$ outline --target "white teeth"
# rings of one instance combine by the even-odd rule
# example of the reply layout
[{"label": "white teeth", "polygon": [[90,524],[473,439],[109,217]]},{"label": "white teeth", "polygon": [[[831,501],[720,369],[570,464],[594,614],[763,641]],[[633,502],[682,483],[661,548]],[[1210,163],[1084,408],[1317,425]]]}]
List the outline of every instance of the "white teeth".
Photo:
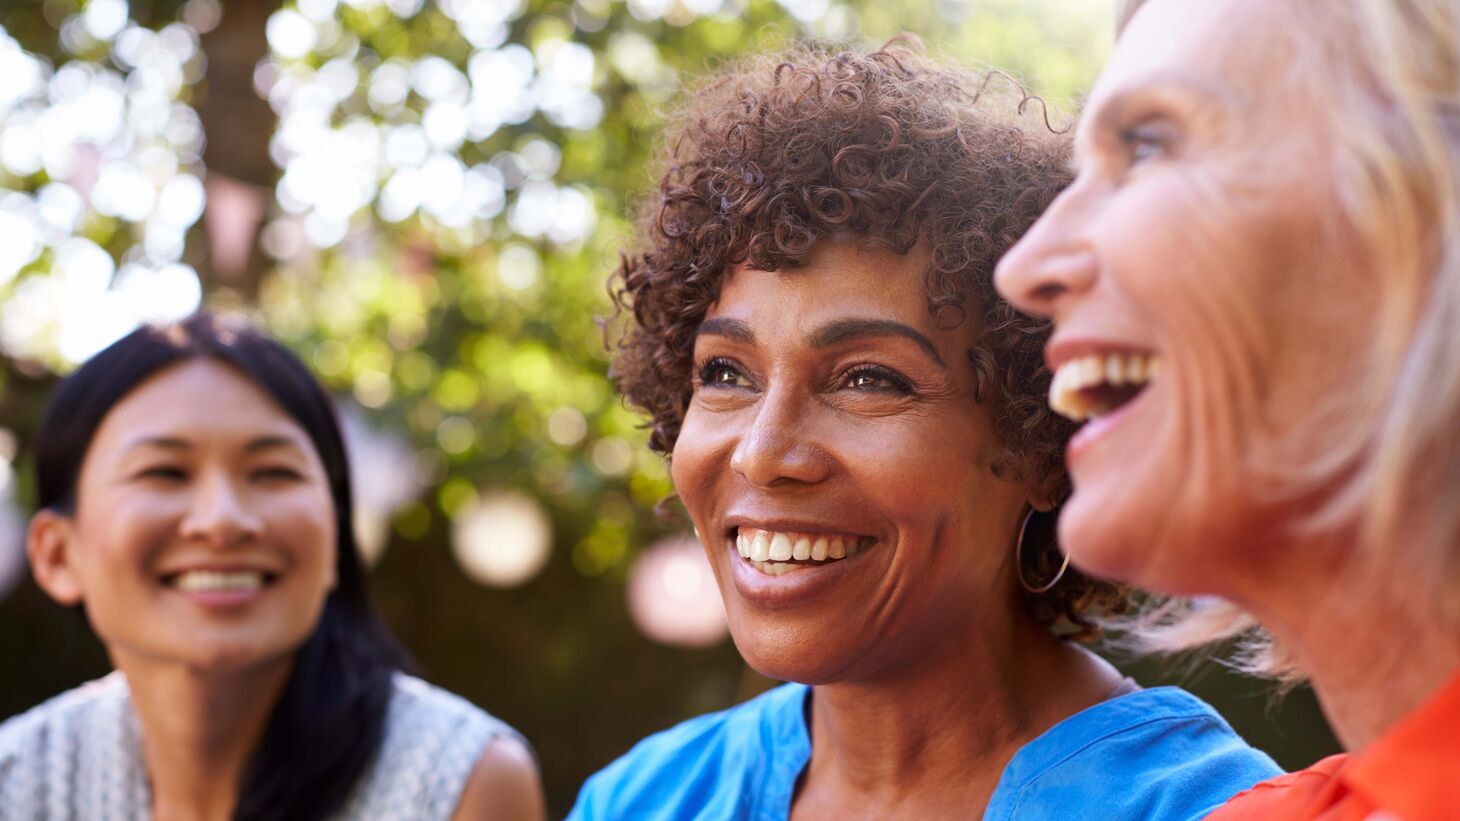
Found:
[{"label": "white teeth", "polygon": [[1108,357],[1105,362],[1105,378],[1108,383],[1115,385],[1120,385],[1125,382],[1123,361],[1117,357]]},{"label": "white teeth", "polygon": [[1099,415],[1106,410],[1081,391],[1100,386],[1144,385],[1155,380],[1160,368],[1160,358],[1154,354],[1127,352],[1115,352],[1103,354],[1093,354],[1070,360],[1061,365],[1051,380],[1048,403],[1052,410],[1074,421],[1082,421]]},{"label": "white teeth", "polygon": [[173,582],[173,586],[180,590],[191,592],[222,591],[251,591],[261,588],[264,580],[262,573],[250,571],[220,572],[197,570],[180,573]]},{"label": "white teeth", "polygon": [[751,560],[763,562],[769,560],[770,537],[764,532],[759,532],[752,538],[750,554]]},{"label": "white teeth", "polygon": [[808,533],[772,532],[747,528],[736,534],[736,549],[738,554],[764,572],[774,575],[802,566],[790,562],[821,562],[852,557],[875,544],[875,538],[861,539],[820,535]]},{"label": "white teeth", "polygon": [[764,574],[775,576],[783,575],[788,572],[793,571],[803,566],[785,562],[752,562],[755,569]]}]

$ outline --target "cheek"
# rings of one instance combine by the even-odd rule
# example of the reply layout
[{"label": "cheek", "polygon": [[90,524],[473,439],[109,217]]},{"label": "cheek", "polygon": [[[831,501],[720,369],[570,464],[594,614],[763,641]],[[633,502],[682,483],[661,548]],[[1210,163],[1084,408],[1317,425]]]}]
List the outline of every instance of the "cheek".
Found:
[{"label": "cheek", "polygon": [[326,493],[300,492],[274,498],[261,508],[268,511],[268,528],[280,545],[287,550],[298,567],[308,570],[311,576],[319,578],[325,587],[332,587],[335,582],[336,555],[338,539],[332,498]]},{"label": "cheek", "polygon": [[[1317,320],[1326,287],[1314,276],[1326,268],[1311,255],[1319,240],[1314,208],[1297,189],[1282,190],[1257,182],[1184,181],[1159,191],[1111,220],[1109,267],[1113,289],[1164,356],[1159,398],[1161,414],[1143,445],[1148,454],[1131,456],[1121,493],[1129,499],[1123,525],[1135,531],[1115,541],[1153,545],[1185,545],[1178,553],[1218,562],[1255,538],[1276,499],[1284,497],[1293,460],[1278,450],[1292,444],[1293,434],[1311,432],[1311,397],[1325,379],[1350,342],[1336,337]],[[1302,352],[1323,349],[1323,362],[1306,360]],[[1094,567],[1087,569],[1118,575],[1130,568]],[[1082,511],[1078,521],[1089,524],[1092,512]]]},{"label": "cheek", "polygon": [[185,505],[165,495],[135,494],[120,491],[109,494],[99,493],[88,497],[91,501],[80,514],[77,521],[80,544],[76,555],[85,575],[99,582],[145,573],[158,554],[177,538],[178,527]]},{"label": "cheek", "polygon": [[698,507],[705,500],[716,481],[730,470],[730,458],[733,453],[733,430],[727,418],[712,418],[691,406],[686,415],[671,455],[670,474],[677,495],[693,517],[698,517]]}]

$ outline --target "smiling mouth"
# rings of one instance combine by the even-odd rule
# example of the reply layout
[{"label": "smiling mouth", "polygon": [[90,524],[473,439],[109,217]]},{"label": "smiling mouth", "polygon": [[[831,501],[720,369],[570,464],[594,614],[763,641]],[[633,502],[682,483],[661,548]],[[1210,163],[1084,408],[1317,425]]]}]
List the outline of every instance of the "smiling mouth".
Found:
[{"label": "smiling mouth", "polygon": [[1082,422],[1108,414],[1128,404],[1158,378],[1161,368],[1161,359],[1156,353],[1110,352],[1079,357],[1063,362],[1056,371],[1050,385],[1048,404],[1053,411],[1073,421]]},{"label": "smiling mouth", "polygon": [[737,550],[740,556],[762,574],[776,576],[810,567],[823,566],[852,557],[873,547],[877,539],[853,535],[765,530],[749,528],[739,528],[735,536]]},{"label": "smiling mouth", "polygon": [[162,580],[167,587],[184,592],[251,592],[262,589],[277,580],[277,574],[260,571],[230,571],[190,570],[164,576]]}]

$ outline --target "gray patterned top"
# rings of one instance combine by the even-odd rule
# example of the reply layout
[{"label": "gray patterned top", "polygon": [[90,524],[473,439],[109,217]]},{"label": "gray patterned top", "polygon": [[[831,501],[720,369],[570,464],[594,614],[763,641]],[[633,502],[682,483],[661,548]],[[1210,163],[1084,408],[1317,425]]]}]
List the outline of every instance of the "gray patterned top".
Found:
[{"label": "gray patterned top", "polygon": [[[0,725],[0,821],[143,821],[150,818],[151,796],[142,756],[140,724],[131,706],[126,680],[118,672],[60,695]],[[493,738],[504,735],[521,739],[514,729],[461,698],[415,678],[396,673],[381,749],[344,805],[338,819],[450,819],[473,768]]]}]

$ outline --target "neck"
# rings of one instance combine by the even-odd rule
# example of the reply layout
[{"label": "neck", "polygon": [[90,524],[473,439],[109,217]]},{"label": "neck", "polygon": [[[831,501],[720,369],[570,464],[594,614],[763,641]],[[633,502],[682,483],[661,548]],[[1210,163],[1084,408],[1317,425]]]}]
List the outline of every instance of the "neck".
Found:
[{"label": "neck", "polygon": [[1350,751],[1362,750],[1411,711],[1419,707],[1460,670],[1460,634],[1443,626],[1442,607],[1421,593],[1427,588],[1423,579],[1413,578],[1413,568],[1403,561],[1369,562],[1356,559],[1356,549],[1321,545],[1301,545],[1283,552],[1304,559],[1290,568],[1271,568],[1255,575],[1238,601],[1266,626],[1310,681],[1339,740]]},{"label": "neck", "polygon": [[865,679],[816,686],[812,700],[811,730],[815,744],[798,805],[819,785],[826,792],[853,797],[863,809],[923,807],[925,816],[962,815],[986,804],[1009,760],[1020,747],[1066,717],[1109,696],[1122,681],[1119,673],[1089,652],[1056,639],[1042,626],[1020,616],[998,631],[987,620],[964,630],[948,630],[946,639],[912,654],[917,662],[897,666]]},{"label": "neck", "polygon": [[244,769],[257,745],[292,670],[292,659],[241,670],[207,672],[173,663],[158,663],[114,652],[114,662],[127,678],[131,699],[142,727],[144,761],[151,785],[154,818],[160,821],[176,818],[201,819],[230,819],[239,796]]}]

